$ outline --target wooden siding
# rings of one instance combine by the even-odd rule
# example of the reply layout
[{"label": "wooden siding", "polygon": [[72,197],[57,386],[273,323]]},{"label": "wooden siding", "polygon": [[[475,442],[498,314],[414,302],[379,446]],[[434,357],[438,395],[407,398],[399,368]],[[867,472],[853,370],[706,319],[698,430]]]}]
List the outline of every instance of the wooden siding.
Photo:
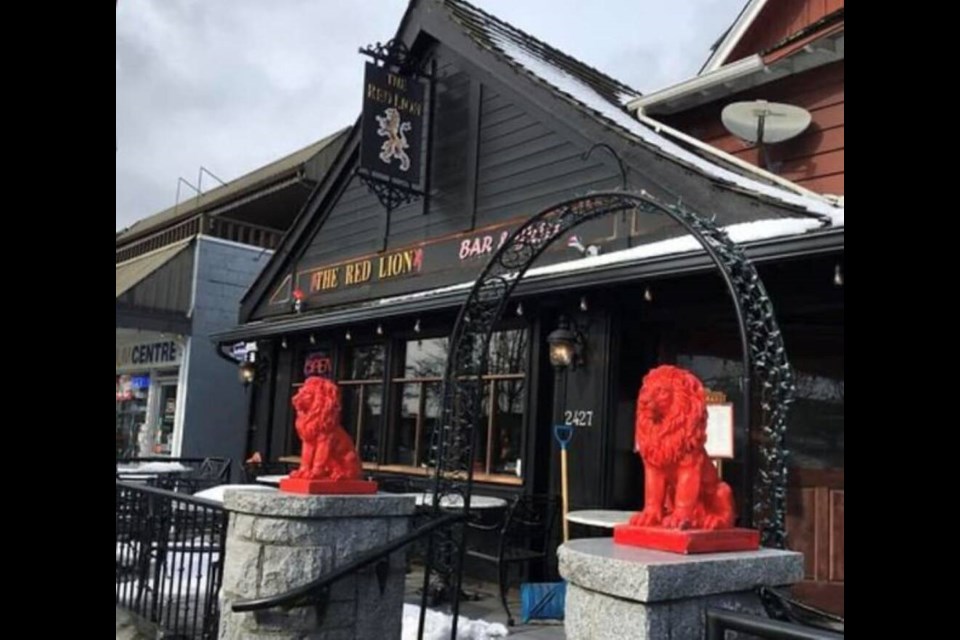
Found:
[{"label": "wooden siding", "polygon": [[[592,189],[615,188],[620,178],[609,159],[599,152],[584,161],[585,142],[568,139],[547,126],[532,108],[525,105],[494,80],[473,71],[469,63],[441,45],[435,53],[437,80],[433,128],[433,155],[430,169],[429,196],[391,212],[386,250],[410,246],[429,239],[448,236],[537,213],[542,208]],[[296,263],[296,270],[336,263],[350,258],[374,255],[384,250],[385,210],[362,182],[354,177],[349,182]],[[443,286],[443,282],[422,278],[406,287]],[[254,317],[262,317],[284,309],[270,309],[262,303]],[[370,290],[370,296],[382,295],[384,290]]]},{"label": "wooden siding", "polygon": [[844,7],[844,0],[778,0],[767,2],[763,10],[740,40],[726,60],[726,64],[737,61],[755,53],[766,51],[789,36],[815,23],[826,16]]},{"label": "wooden siding", "polygon": [[754,89],[678,114],[660,117],[664,122],[753,164],[759,164],[759,153],[757,147],[734,137],[723,127],[720,116],[723,107],[733,102],[760,99],[797,105],[811,111],[812,121],[807,130],[794,139],[766,147],[771,163],[770,170],[807,188],[822,193],[844,195],[844,62],[840,61]]},{"label": "wooden siding", "polygon": [[485,86],[482,100],[477,185],[477,216],[479,225],[536,213],[543,208],[572,195],[593,189],[613,187],[615,174],[595,156],[586,161],[582,160],[584,149],[554,132],[532,113],[493,87]]}]

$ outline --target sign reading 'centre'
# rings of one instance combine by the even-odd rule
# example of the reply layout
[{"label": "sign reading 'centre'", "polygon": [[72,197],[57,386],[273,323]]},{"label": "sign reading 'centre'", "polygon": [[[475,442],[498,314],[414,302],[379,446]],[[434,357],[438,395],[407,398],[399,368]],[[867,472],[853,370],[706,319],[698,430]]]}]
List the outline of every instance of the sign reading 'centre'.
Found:
[{"label": "sign reading 'centre'", "polygon": [[424,87],[416,78],[399,75],[373,63],[366,63],[362,123],[360,166],[364,169],[414,184],[419,184],[421,169],[421,147],[424,107]]}]

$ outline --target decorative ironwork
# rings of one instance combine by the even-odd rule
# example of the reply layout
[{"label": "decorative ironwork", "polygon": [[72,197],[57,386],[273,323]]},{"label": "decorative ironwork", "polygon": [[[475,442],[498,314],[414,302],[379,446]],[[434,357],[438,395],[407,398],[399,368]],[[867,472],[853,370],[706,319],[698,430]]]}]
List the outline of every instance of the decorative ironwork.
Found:
[{"label": "decorative ironwork", "polygon": [[425,62],[411,55],[408,47],[401,40],[393,39],[384,44],[380,42],[359,49],[359,53],[371,57],[377,62],[393,68],[402,75],[415,76],[426,79],[431,79],[431,74],[424,69]]},{"label": "decorative ironwork", "polygon": [[[647,193],[604,192],[577,198],[544,210],[516,229],[494,254],[475,283],[456,320],[451,336],[442,392],[443,404],[440,425],[432,434],[431,456],[436,462],[434,480],[433,518],[441,518],[440,505],[443,497],[456,494],[463,500],[465,515],[469,518],[476,436],[482,419],[482,376],[487,372],[489,343],[495,327],[507,307],[511,293],[538,256],[555,241],[583,223],[606,215],[630,211],[667,215],[694,236],[718,268],[733,299],[741,339],[743,368],[741,387],[743,406],[750,407],[751,371],[759,382],[762,414],[759,478],[753,504],[753,524],[760,529],[764,546],[785,547],[786,479],[786,450],[784,445],[789,407],[793,399],[794,382],[770,299],[753,265],[722,228],[681,206],[660,203]],[[420,625],[422,635],[424,612],[431,586],[439,578],[452,602],[453,634],[455,638],[465,545],[463,525],[433,532],[428,547]],[[743,459],[744,474],[749,473],[750,463]],[[745,410],[747,429],[749,434],[749,410]],[[744,456],[749,452],[749,441],[744,443]],[[743,486],[749,486],[749,477],[744,476]]]},{"label": "decorative ironwork", "polygon": [[387,212],[388,218],[391,211],[416,200],[423,196],[423,192],[407,183],[399,182],[389,179],[385,180],[370,172],[365,171],[358,167],[355,172],[356,175],[378,199]]}]

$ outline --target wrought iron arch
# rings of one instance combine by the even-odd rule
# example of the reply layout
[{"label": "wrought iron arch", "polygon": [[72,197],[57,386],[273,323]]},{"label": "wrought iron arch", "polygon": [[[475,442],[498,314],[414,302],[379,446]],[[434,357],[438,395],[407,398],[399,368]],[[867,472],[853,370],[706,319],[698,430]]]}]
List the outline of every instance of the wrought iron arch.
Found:
[{"label": "wrought iron arch", "polygon": [[[487,372],[489,343],[495,327],[503,315],[511,294],[538,256],[556,240],[582,223],[607,215],[633,210],[645,213],[667,215],[694,236],[718,269],[733,299],[742,347],[742,369],[741,387],[743,406],[750,407],[751,373],[759,383],[762,428],[759,479],[754,491],[753,524],[760,529],[764,546],[785,547],[786,475],[785,438],[788,412],[793,399],[794,384],[783,341],[770,300],[755,268],[738,245],[716,224],[679,205],[662,204],[646,193],[600,192],[563,202],[540,212],[512,233],[494,254],[475,283],[456,320],[449,341],[442,395],[443,405],[439,427],[434,431],[431,446],[432,462],[435,466],[433,516],[439,518],[442,497],[459,494],[469,518],[476,430],[481,418],[482,388],[481,376]],[[428,544],[420,624],[421,634],[430,587],[438,574],[443,575],[452,601],[453,631],[455,635],[459,606],[465,533],[462,523],[435,531]],[[749,433],[749,410],[746,414]]]}]

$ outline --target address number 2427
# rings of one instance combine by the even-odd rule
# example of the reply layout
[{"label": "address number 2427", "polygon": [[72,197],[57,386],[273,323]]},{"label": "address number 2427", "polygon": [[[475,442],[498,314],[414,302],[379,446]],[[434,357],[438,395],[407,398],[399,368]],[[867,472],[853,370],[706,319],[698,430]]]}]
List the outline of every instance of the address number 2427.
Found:
[{"label": "address number 2427", "polygon": [[571,426],[587,427],[592,426],[594,410],[566,410],[564,413],[564,424]]}]

